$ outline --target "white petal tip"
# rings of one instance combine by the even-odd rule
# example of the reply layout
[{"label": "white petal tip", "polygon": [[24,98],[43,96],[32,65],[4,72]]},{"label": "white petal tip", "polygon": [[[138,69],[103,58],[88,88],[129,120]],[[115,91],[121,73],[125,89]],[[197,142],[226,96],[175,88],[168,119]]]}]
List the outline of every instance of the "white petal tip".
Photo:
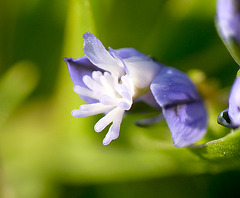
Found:
[{"label": "white petal tip", "polygon": [[79,114],[79,110],[76,109],[71,112],[71,113],[73,117],[80,117]]},{"label": "white petal tip", "polygon": [[99,133],[100,132],[103,130],[99,125],[95,124],[94,128],[95,132]]},{"label": "white petal tip", "polygon": [[104,138],[103,142],[103,146],[104,144],[105,146],[110,144],[111,141],[113,141],[107,138]]}]

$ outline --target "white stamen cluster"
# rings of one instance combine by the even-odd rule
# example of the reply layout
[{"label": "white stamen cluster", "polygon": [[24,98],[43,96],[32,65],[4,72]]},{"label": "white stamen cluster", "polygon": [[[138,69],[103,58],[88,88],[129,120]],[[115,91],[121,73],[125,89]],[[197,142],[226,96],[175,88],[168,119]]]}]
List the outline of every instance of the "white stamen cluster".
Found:
[{"label": "white stamen cluster", "polygon": [[95,124],[94,129],[96,132],[100,132],[107,126],[112,123],[107,134],[104,139],[103,142],[104,145],[108,145],[111,141],[119,137],[120,126],[125,110],[130,110],[132,103],[132,99],[134,95],[134,85],[132,80],[127,73],[118,80],[118,77],[107,72],[93,71],[91,77],[87,75],[83,76],[83,81],[87,88],[77,85],[73,88],[76,93],[82,96],[86,96],[97,100],[98,102],[90,104],[82,105],[79,108],[72,111],[72,115],[75,117],[85,117],[103,113],[107,114],[103,117]]}]

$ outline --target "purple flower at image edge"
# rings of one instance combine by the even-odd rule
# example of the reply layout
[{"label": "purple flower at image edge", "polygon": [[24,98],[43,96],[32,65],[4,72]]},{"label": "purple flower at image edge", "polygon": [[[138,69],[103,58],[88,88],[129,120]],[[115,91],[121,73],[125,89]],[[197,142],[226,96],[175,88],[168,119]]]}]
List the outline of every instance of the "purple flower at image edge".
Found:
[{"label": "purple flower at image edge", "polygon": [[229,111],[228,109],[229,118],[231,121],[232,125],[236,128],[240,126],[240,77],[237,77],[232,87],[229,99]]},{"label": "purple flower at image edge", "polygon": [[240,46],[240,0],[218,0],[217,5],[217,9],[216,22],[218,30],[219,30],[220,36],[222,36],[223,39],[228,45],[229,39],[234,39]]},{"label": "purple flower at image edge", "polygon": [[[110,128],[103,141],[104,146],[108,144],[119,136],[121,122],[126,111],[131,111],[132,106],[138,101],[142,101],[155,108],[164,116],[171,132],[174,145],[178,147],[188,146],[199,140],[205,135],[207,126],[207,113],[201,98],[198,93],[195,87],[186,74],[176,69],[162,65],[150,57],[132,48],[125,48],[114,50],[110,47],[108,52],[99,39],[90,33],[83,34],[84,44],[83,50],[86,56],[75,59],[67,58],[65,60],[68,66],[70,76],[74,84],[73,90],[87,103],[72,111],[73,117],[85,117],[100,114],[105,114],[94,126],[95,132],[100,132],[107,126],[111,124]],[[153,118],[144,120],[149,124],[157,120]]]},{"label": "purple flower at image edge", "polygon": [[240,65],[240,0],[218,0],[217,3],[216,25],[219,34],[230,53],[238,65]]},{"label": "purple flower at image edge", "polygon": [[[240,66],[240,0],[217,0],[217,8],[216,23],[219,34],[222,38],[232,56]],[[239,97],[240,81],[238,76],[232,88],[229,99],[229,109],[223,111],[219,114],[218,119],[218,123],[226,127],[237,129],[240,125],[240,95]],[[240,72],[239,69],[238,73]]]},{"label": "purple flower at image edge", "polygon": [[218,117],[218,123],[226,127],[230,128],[235,129],[240,127],[240,91],[239,93],[240,87],[240,77],[237,77],[232,87],[229,98],[229,107],[228,109],[221,112]]}]

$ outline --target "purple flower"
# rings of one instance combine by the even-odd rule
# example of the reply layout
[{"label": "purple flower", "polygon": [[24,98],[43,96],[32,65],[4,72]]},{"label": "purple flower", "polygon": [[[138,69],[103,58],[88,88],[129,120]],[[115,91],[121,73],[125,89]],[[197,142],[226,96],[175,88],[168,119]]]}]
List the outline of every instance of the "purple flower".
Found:
[{"label": "purple flower", "polygon": [[240,0],[218,0],[217,6],[217,10],[216,23],[219,34],[222,38],[233,57],[239,65],[240,63]]},{"label": "purple flower", "polygon": [[232,128],[235,129],[239,127],[240,127],[240,88],[240,77],[237,77],[232,87],[229,99],[229,109],[223,111],[219,114],[218,119],[218,123],[226,127]]},{"label": "purple flower", "polygon": [[222,36],[223,36],[224,40],[228,41],[229,37],[236,39],[236,40],[240,45],[240,0],[218,0],[217,7],[217,23]]},{"label": "purple flower", "polygon": [[[111,124],[110,128],[103,141],[104,146],[108,144],[119,136],[120,126],[125,112],[130,111],[135,102],[142,101],[161,111],[166,120],[172,134],[173,142],[176,147],[188,146],[202,138],[206,132],[207,118],[205,107],[196,89],[188,77],[183,73],[173,68],[162,65],[150,57],[143,54],[132,48],[126,48],[115,50],[109,48],[109,52],[105,49],[100,40],[90,33],[83,34],[84,42],[84,46],[83,50],[86,56],[77,59],[67,58],[65,60],[68,66],[70,76],[74,84],[74,91],[84,100],[88,103],[72,111],[73,117],[84,117],[104,113],[105,115],[95,124],[94,128],[96,132],[101,132],[107,125]],[[156,118],[144,120],[142,123],[148,124],[156,121]]]},{"label": "purple flower", "polygon": [[237,77],[234,83],[230,94],[229,101],[229,109],[228,111],[229,117],[233,126],[239,127],[240,125],[240,77]]},{"label": "purple flower", "polygon": [[[216,23],[219,33],[231,54],[237,63],[240,65],[240,0],[218,0],[217,9]],[[234,129],[240,127],[240,96],[239,92],[240,86],[240,81],[238,77],[233,85],[229,99],[229,109],[223,111],[219,114],[218,119],[218,123],[224,126]],[[240,74],[240,69],[237,74]]]}]

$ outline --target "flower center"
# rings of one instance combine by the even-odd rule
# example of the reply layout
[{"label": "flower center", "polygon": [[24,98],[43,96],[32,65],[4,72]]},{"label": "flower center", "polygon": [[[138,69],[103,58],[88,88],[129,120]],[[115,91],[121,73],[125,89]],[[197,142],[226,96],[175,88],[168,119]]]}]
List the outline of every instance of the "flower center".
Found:
[{"label": "flower center", "polygon": [[91,77],[87,75],[83,76],[83,81],[87,88],[76,85],[73,90],[81,96],[86,96],[97,100],[97,102],[91,104],[81,105],[79,109],[72,110],[72,115],[76,117],[85,117],[102,113],[106,113],[106,115],[102,118],[95,124],[94,128],[96,132],[101,132],[105,127],[111,123],[113,123],[110,128],[108,133],[103,141],[103,144],[107,145],[114,139],[115,139],[119,136],[120,126],[123,116],[125,110],[129,110],[132,105],[132,100],[135,93],[134,90],[134,85],[132,80],[127,74],[118,79],[118,77],[107,72],[93,71]]}]

